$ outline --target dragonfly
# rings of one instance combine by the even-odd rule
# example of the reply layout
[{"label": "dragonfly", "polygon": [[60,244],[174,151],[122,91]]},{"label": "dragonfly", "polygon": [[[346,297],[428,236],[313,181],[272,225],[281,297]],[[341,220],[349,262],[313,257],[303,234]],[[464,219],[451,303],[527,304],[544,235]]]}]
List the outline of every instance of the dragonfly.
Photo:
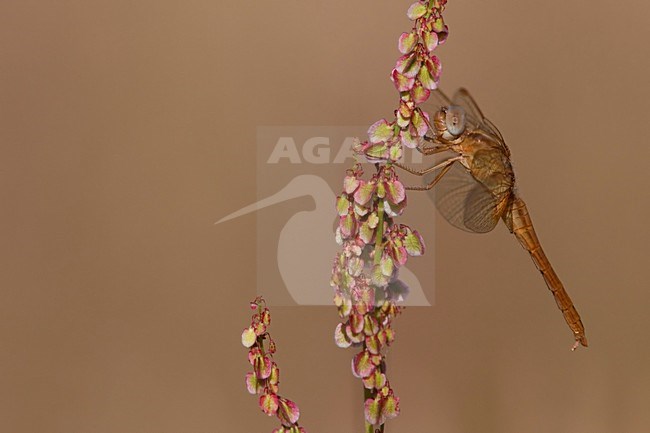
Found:
[{"label": "dragonfly", "polygon": [[492,231],[501,219],[528,253],[544,279],[575,338],[572,351],[581,346],[588,346],[582,321],[572,301],[544,252],[535,231],[527,206],[517,192],[510,151],[497,127],[484,116],[478,105],[466,89],[460,88],[451,100],[439,89],[432,91],[430,98],[422,108],[427,112],[433,114],[429,120],[429,130],[418,150],[426,156],[446,152],[451,156],[432,166],[424,169],[415,169],[400,163],[394,165],[412,174],[424,177],[424,186],[407,186],[406,189],[427,191],[442,216],[453,226],[472,233],[484,233]]}]

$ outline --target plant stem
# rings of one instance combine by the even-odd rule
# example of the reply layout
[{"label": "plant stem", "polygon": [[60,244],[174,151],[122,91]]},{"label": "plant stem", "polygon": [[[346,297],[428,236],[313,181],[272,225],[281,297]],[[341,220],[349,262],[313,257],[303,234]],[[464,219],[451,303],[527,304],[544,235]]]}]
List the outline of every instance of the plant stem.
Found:
[{"label": "plant stem", "polygon": [[[372,390],[368,389],[364,387],[364,414],[365,412],[365,401],[373,397],[372,394]],[[373,433],[373,425],[369,423],[364,419],[364,427],[365,425],[364,432],[367,433]]]},{"label": "plant stem", "polygon": [[378,222],[376,235],[375,242],[375,247],[374,264],[379,265],[381,261],[382,252],[383,252],[381,247],[383,239],[384,221],[384,210],[382,206],[378,206],[378,217],[379,221]]},{"label": "plant stem", "polygon": [[[380,204],[377,209],[378,215],[378,222],[375,240],[375,247],[374,264],[379,265],[381,261],[383,249],[381,247],[383,243],[384,217],[384,209]],[[367,389],[364,384],[364,406],[366,400],[370,399],[375,397],[373,390]],[[364,418],[365,426],[365,433],[374,433],[373,429],[373,425],[369,423]],[[381,433],[385,430],[383,423],[380,427]],[[365,341],[364,343],[364,350],[365,348]]]}]

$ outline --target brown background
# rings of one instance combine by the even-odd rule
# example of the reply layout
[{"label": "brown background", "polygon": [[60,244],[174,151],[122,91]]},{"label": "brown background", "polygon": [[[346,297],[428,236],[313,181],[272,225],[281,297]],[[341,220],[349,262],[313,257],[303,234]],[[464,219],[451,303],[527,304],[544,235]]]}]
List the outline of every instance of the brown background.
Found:
[{"label": "brown background", "polygon": [[[396,37],[410,26],[404,14],[410,2],[366,0],[294,1],[39,1],[22,0],[0,4],[1,273],[0,280],[0,430],[4,432],[100,433],[270,431],[276,424],[261,414],[242,384],[248,366],[238,338],[250,315],[246,302],[255,295],[254,214],[220,227],[212,224],[217,218],[255,200],[254,154],[256,125],[362,125],[391,114],[397,96],[387,76],[397,55]],[[645,2],[550,1],[451,2],[446,16],[452,35],[440,54],[444,65],[443,88],[469,87],[504,133],[513,152],[523,196],[527,199],[546,249],[583,315],[592,347],[570,353],[571,335],[528,257],[503,227],[486,236],[469,236],[438,221],[436,240],[436,306],[408,309],[397,321],[398,340],[389,354],[389,376],[402,402],[402,414],[387,431],[490,432],[646,432],[650,430],[650,328],[648,278],[648,165],[647,119],[650,108],[649,8]],[[361,386],[348,370],[352,352],[334,347],[331,333],[338,319],[332,308],[283,308],[272,311],[284,393],[298,402],[310,432],[361,431]],[[404,218],[416,228],[427,224],[415,203]],[[413,268],[428,266],[426,255]]]}]

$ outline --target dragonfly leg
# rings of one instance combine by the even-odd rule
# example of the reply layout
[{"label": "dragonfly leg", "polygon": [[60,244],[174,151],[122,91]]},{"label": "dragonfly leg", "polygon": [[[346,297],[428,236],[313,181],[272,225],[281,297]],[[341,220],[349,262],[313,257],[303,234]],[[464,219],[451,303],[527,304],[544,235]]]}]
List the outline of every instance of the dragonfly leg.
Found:
[{"label": "dragonfly leg", "polygon": [[434,167],[430,167],[426,169],[422,170],[418,170],[410,167],[404,164],[394,162],[392,165],[401,169],[411,174],[419,176],[423,176],[425,174],[424,171],[427,170],[431,170],[435,169],[435,165]]},{"label": "dragonfly leg", "polygon": [[439,182],[442,177],[449,171],[453,163],[463,158],[461,156],[451,158],[447,159],[436,165],[422,170],[415,170],[400,164],[396,166],[404,169],[409,172],[417,175],[422,176],[427,173],[434,171],[438,169],[442,169],[431,182],[424,186],[405,186],[405,190],[413,190],[422,191],[431,189],[435,184]]},{"label": "dragonfly leg", "polygon": [[424,186],[405,186],[405,189],[408,190],[423,191],[432,189],[450,169],[451,168],[451,164],[449,164],[442,169],[431,182]]},{"label": "dragonfly leg", "polygon": [[431,155],[449,150],[451,146],[447,145],[444,145],[440,146],[430,146],[424,147],[426,146],[417,147],[416,149],[421,153],[424,155]]},{"label": "dragonfly leg", "polygon": [[423,176],[428,173],[444,167],[462,158],[461,156],[457,156],[445,160],[437,164],[420,170],[412,168],[406,165],[400,163],[394,162],[393,165],[404,170],[409,173],[419,176]]},{"label": "dragonfly leg", "polygon": [[428,136],[430,135],[426,135],[422,137],[424,140],[429,142],[439,144],[439,141],[434,137]]}]

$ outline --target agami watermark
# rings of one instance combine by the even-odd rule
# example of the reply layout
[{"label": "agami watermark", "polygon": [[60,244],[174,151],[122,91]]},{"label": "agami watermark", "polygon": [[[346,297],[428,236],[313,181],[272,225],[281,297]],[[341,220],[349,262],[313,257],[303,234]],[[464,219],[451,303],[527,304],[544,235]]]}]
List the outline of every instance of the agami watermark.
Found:
[{"label": "agami watermark", "polygon": [[[258,127],[256,172],[257,180],[257,201],[222,218],[215,224],[222,224],[230,220],[256,212],[257,293],[264,295],[269,305],[332,305],[333,291],[329,284],[333,260],[339,248],[334,239],[335,222],[338,218],[335,209],[336,194],[340,191],[341,173],[355,162],[353,147],[356,137],[364,137],[367,127],[343,126],[269,126]],[[425,294],[419,279],[405,266],[400,272],[400,279],[409,286],[409,294],[402,305],[430,306],[431,289]],[[419,164],[423,158],[418,152],[409,152],[407,163]]]}]

